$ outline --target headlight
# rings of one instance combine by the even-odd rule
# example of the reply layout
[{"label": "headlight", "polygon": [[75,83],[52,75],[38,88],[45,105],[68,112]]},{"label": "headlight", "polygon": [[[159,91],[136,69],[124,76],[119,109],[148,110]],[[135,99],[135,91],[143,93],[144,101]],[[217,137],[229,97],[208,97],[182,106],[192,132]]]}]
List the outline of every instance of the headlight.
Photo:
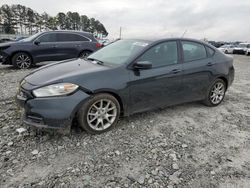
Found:
[{"label": "headlight", "polygon": [[33,90],[33,94],[37,97],[46,97],[57,96],[69,94],[75,91],[78,87],[79,86],[71,83],[58,83],[60,84],[55,84],[47,86],[37,89]]}]

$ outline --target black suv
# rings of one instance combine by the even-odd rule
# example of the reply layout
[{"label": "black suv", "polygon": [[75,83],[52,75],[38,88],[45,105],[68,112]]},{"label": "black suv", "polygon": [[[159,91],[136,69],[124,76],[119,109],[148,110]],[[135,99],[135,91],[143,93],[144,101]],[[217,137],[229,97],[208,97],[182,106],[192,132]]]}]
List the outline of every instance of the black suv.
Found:
[{"label": "black suv", "polygon": [[30,37],[16,42],[0,44],[0,61],[3,64],[10,64],[19,69],[28,68],[38,62],[47,61],[56,61],[74,58],[78,57],[83,58],[87,56],[91,53],[95,51],[102,46],[94,37],[91,33],[75,31],[48,31],[44,32],[38,33]]}]

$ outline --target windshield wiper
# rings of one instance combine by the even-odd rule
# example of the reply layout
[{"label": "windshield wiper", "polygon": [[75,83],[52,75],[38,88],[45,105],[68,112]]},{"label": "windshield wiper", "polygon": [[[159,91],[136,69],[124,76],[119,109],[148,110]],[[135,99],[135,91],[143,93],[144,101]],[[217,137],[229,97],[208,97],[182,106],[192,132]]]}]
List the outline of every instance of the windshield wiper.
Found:
[{"label": "windshield wiper", "polygon": [[87,58],[87,60],[93,61],[97,63],[95,64],[104,65],[104,62],[94,58]]}]

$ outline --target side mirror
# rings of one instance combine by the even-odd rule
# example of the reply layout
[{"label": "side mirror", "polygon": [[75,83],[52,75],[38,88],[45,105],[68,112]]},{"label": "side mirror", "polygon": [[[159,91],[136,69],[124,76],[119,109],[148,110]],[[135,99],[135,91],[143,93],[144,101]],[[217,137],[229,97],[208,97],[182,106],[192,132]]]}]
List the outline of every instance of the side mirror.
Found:
[{"label": "side mirror", "polygon": [[41,43],[40,40],[35,40],[34,43],[35,45],[39,45]]},{"label": "side mirror", "polygon": [[139,61],[137,62],[133,65],[134,69],[151,69],[152,67],[152,63],[148,61]]}]

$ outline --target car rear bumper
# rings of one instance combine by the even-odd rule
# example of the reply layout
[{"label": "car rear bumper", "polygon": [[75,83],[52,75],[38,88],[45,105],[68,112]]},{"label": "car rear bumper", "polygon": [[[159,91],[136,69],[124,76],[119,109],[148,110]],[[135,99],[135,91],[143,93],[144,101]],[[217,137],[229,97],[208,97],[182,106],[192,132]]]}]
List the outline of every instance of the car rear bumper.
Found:
[{"label": "car rear bumper", "polygon": [[16,99],[17,103],[24,109],[23,117],[23,121],[25,124],[39,128],[47,128],[54,129],[69,128],[71,125],[76,113],[81,104],[90,96],[79,89],[78,91],[71,95],[67,96],[56,97],[38,98],[28,98],[22,94],[20,94],[21,91],[17,93]]}]

